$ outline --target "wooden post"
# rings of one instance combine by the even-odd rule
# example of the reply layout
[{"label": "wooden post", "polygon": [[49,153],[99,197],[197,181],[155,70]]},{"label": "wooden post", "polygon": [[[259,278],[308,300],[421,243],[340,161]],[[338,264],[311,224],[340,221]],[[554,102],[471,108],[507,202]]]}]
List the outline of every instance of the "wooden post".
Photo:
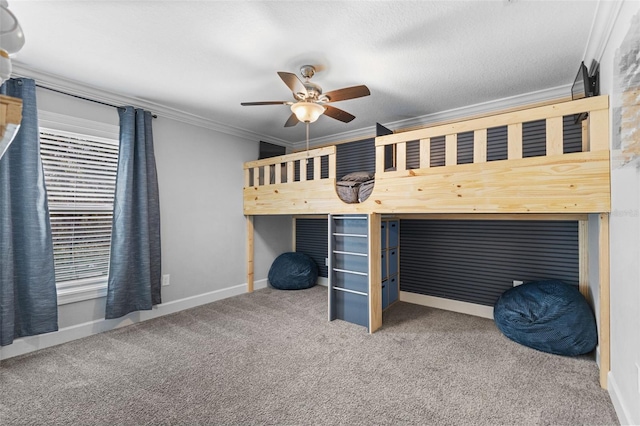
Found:
[{"label": "wooden post", "polygon": [[578,220],[579,256],[579,292],[591,303],[592,301],[589,287],[588,266],[589,259],[588,250],[589,246],[588,235],[589,224],[588,220]]},{"label": "wooden post", "polygon": [[251,293],[254,289],[254,220],[253,216],[246,216],[246,223],[247,239],[246,250],[247,272],[247,292]]},{"label": "wooden post", "polygon": [[245,168],[244,171],[244,187],[247,188],[251,186],[250,171],[250,169]]},{"label": "wooden post", "polygon": [[609,255],[610,251],[609,238],[609,213],[601,213],[599,216],[599,265],[600,299],[599,307],[600,317],[599,342],[600,354],[600,384],[603,389],[608,389],[608,374],[610,370],[610,260]]},{"label": "wooden post", "polygon": [[369,215],[368,225],[369,245],[369,332],[372,333],[382,327],[382,310],[381,265],[381,215],[378,213],[373,213]]},{"label": "wooden post", "polygon": [[292,251],[295,252],[296,250],[296,235],[297,221],[297,217],[293,216],[292,219]]}]

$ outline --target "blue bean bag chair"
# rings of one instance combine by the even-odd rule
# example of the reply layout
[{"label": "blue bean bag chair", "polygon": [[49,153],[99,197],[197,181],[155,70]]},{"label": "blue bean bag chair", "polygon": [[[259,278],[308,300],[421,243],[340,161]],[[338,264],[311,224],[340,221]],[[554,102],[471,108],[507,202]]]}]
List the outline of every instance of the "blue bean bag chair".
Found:
[{"label": "blue bean bag chair", "polygon": [[573,356],[591,352],[597,344],[597,334],[595,317],[586,300],[575,286],[569,285],[557,280],[548,280],[527,283],[510,289],[502,294],[494,306],[494,317],[496,325],[507,338],[524,345],[548,353]]},{"label": "blue bean bag chair", "polygon": [[287,290],[307,289],[316,285],[318,274],[318,268],[314,260],[306,254],[298,252],[288,252],[280,255],[276,258],[272,264],[268,274],[268,279],[271,286],[278,289]]}]

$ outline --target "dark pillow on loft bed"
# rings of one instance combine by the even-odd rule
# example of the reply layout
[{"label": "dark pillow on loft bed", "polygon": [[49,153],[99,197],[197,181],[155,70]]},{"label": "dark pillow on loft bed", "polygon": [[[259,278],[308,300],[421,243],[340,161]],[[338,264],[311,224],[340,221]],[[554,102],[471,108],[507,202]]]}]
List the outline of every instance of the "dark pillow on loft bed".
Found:
[{"label": "dark pillow on loft bed", "polygon": [[494,317],[496,325],[506,337],[526,346],[545,352],[562,355],[581,355],[592,351],[597,343],[597,333],[594,315],[586,300],[576,287],[557,280],[548,280],[527,283],[510,289],[502,294],[494,306]]}]

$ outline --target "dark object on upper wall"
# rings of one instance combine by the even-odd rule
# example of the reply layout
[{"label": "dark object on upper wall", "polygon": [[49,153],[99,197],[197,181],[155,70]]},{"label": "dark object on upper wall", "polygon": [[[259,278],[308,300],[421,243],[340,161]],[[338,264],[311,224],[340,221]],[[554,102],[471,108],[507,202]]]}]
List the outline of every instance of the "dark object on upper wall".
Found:
[{"label": "dark object on upper wall", "polygon": [[376,123],[376,136],[383,136],[393,134],[393,131],[384,126],[379,123]]},{"label": "dark object on upper wall", "polygon": [[286,154],[286,147],[266,142],[260,141],[259,159],[269,158]]},{"label": "dark object on upper wall", "polygon": [[[599,66],[598,62],[594,60],[591,65],[591,69],[589,71],[583,61],[581,64],[571,89],[572,100],[575,100],[599,95]],[[588,114],[586,111],[575,116],[575,122],[577,123],[582,121],[587,118]]]},{"label": "dark object on upper wall", "polygon": [[[385,148],[385,167],[384,165],[385,170],[390,169],[388,168],[394,167],[393,159],[394,159],[393,153],[394,145],[386,145]],[[388,135],[393,134],[393,131],[384,126],[379,123],[376,123],[376,137]]]}]

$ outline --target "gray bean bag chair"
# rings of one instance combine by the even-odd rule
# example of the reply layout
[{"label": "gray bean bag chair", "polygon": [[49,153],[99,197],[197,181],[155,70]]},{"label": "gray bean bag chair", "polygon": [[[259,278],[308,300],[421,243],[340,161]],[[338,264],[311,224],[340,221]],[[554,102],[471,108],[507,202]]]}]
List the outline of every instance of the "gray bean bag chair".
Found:
[{"label": "gray bean bag chair", "polygon": [[586,300],[575,286],[569,285],[557,280],[548,280],[527,283],[505,291],[494,305],[494,318],[497,326],[505,336],[516,342],[541,351],[556,354],[573,356],[591,352],[597,344],[597,334],[595,317]]},{"label": "gray bean bag chair", "polygon": [[306,254],[298,252],[288,252],[280,255],[276,258],[272,264],[268,274],[268,279],[271,286],[278,289],[287,290],[307,289],[316,285],[318,274],[318,268],[314,260]]}]

